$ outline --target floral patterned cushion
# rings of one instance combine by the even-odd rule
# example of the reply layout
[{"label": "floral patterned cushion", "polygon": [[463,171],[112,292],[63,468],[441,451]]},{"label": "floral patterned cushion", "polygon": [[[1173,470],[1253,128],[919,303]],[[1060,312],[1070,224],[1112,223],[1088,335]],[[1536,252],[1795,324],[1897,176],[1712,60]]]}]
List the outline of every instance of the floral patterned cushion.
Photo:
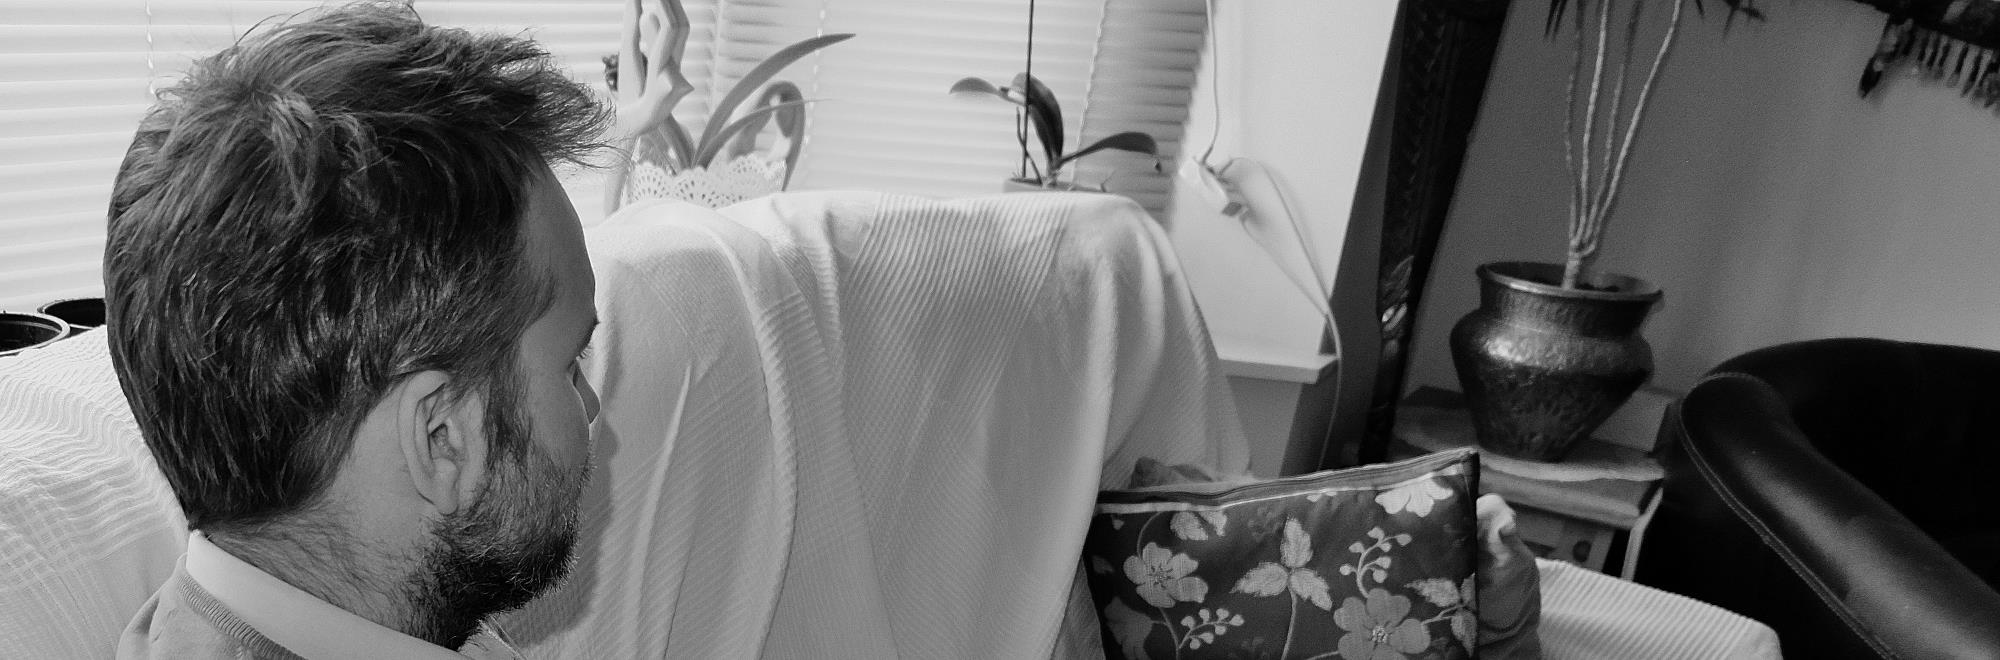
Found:
[{"label": "floral patterned cushion", "polygon": [[1400,658],[1468,658],[1476,641],[1474,578],[1478,545],[1475,505],[1478,474],[1477,452],[1461,449],[1394,463],[1261,481],[1210,486],[1183,485],[1102,492],[1084,549],[1088,578],[1104,630],[1106,656],[1131,660],[1234,658],[1388,660]]}]

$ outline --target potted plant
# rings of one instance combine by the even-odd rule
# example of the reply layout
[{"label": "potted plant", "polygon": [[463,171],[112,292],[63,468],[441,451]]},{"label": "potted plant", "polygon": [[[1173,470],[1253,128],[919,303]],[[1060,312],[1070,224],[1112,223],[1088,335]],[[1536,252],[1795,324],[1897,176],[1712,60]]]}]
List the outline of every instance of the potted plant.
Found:
[{"label": "potted plant", "polygon": [[[1499,262],[1479,265],[1480,306],[1457,322],[1448,341],[1480,445],[1499,454],[1541,461],[1560,460],[1576,443],[1587,437],[1653,373],[1652,349],[1638,332],[1651,308],[1663,297],[1659,287],[1636,277],[1598,272],[1594,266],[1603,232],[1616,205],[1636,134],[1689,5],[1705,14],[1700,0],[1666,0],[1665,23],[1657,44],[1641,43],[1641,25],[1661,3],[1642,0],[1551,0],[1545,33],[1552,38],[1561,32],[1566,17],[1574,17],[1575,44],[1569,77],[1564,155],[1570,179],[1568,243],[1563,263]],[[1722,0],[1732,21],[1738,14],[1757,20],[1763,16],[1746,0]],[[1626,89],[1637,73],[1642,76],[1629,100]]]},{"label": "potted plant", "polygon": [[[1135,131],[1120,132],[1093,142],[1074,151],[1065,153],[1065,129],[1060,104],[1050,89],[1033,76],[1033,46],[1035,2],[1030,0],[1029,7],[1026,60],[1026,69],[1014,77],[1011,85],[1000,86],[976,77],[967,77],[956,82],[950,89],[951,94],[975,93],[992,95],[1017,106],[1016,135],[1021,155],[1019,172],[1002,187],[1006,191],[1049,189],[1102,191],[1102,186],[1087,186],[1061,178],[1062,168],[1083,156],[1109,149],[1126,151],[1154,157],[1157,171],[1158,144],[1150,135]],[[1038,163],[1027,141],[1031,126],[1041,150],[1041,159]]]},{"label": "potted plant", "polygon": [[[694,89],[681,70],[690,24],[681,0],[647,0],[627,2],[620,54],[604,57],[608,85],[618,94],[619,116],[615,134],[631,139],[630,153],[617,164],[607,187],[606,212],[614,211],[625,203],[654,196],[675,196],[713,207],[782,189],[787,186],[803,142],[805,100],[796,85],[786,81],[769,82],[779,71],[811,53],[854,36],[849,33],[821,35],[786,46],[759,63],[717,100],[698,138],[671,114],[678,102]],[[782,161],[752,162],[756,136],[774,116],[787,145]],[[735,111],[763,87],[751,110],[738,117]],[[719,164],[729,164],[728,172],[717,172]]]},{"label": "potted plant", "polygon": [[[1066,153],[1063,118],[1059,102],[1043,83],[1025,72],[1015,77],[1012,85],[1001,87],[976,77],[962,78],[951,87],[951,93],[980,93],[992,95],[1019,106],[1026,120],[1017,124],[1017,137],[1021,151],[1021,170],[1008,181],[1008,190],[1035,189],[1078,189],[1101,190],[1101,186],[1090,188],[1062,178],[1063,168],[1081,157],[1108,149],[1128,151],[1158,158],[1157,142],[1150,135],[1136,131],[1118,132]],[[1039,163],[1027,142],[1030,126],[1040,148],[1041,157]]]}]

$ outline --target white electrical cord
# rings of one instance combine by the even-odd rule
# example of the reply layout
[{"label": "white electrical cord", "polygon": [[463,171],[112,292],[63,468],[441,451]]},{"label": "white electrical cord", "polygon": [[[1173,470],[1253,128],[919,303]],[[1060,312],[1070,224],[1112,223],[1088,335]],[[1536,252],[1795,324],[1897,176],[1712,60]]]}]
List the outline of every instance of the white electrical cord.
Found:
[{"label": "white electrical cord", "polygon": [[[1348,354],[1332,310],[1330,287],[1299,218],[1283,189],[1262,164],[1246,158],[1233,158],[1218,169],[1209,163],[1218,143],[1223,122],[1220,89],[1219,45],[1216,27],[1215,0],[1204,0],[1207,24],[1208,60],[1213,121],[1209,143],[1200,156],[1183,171],[1200,179],[1200,184],[1220,206],[1221,213],[1236,218],[1242,228],[1272,260],[1322,317],[1325,330],[1323,338],[1336,357],[1331,382],[1332,407],[1337,413],[1344,392],[1343,381]],[[1269,211],[1269,200],[1274,199],[1283,214],[1294,245],[1307,266],[1305,274],[1286,266],[1285,251],[1278,236],[1253,228],[1256,208],[1246,208],[1247,192],[1254,193],[1257,199],[1266,200],[1265,207]],[[1318,464],[1325,461],[1329,443],[1322,441]],[[1254,183],[1259,191],[1241,191],[1243,183]],[[1329,442],[1335,427],[1330,423],[1326,431]]]},{"label": "white electrical cord", "polygon": [[[1220,88],[1221,82],[1215,0],[1204,0],[1206,19],[1207,59],[1213,115],[1209,144],[1194,163],[1198,169],[1194,174],[1205,179],[1202,183],[1214,194],[1219,193],[1227,199],[1222,212],[1236,218],[1246,233],[1252,237],[1300,292],[1309,300],[1325,321],[1329,340],[1338,352],[1340,343],[1339,332],[1330,305],[1327,281],[1298,217],[1282,188],[1263,165],[1247,158],[1232,158],[1219,169],[1211,165],[1210,160],[1218,144],[1223,121]],[[1305,261],[1309,275],[1285,266],[1287,260],[1280,255],[1286,251],[1277,237],[1253,230],[1250,222],[1255,209],[1247,209],[1241,185],[1251,180],[1261,184],[1261,199],[1275,199],[1282,210],[1294,244]]]},{"label": "white electrical cord", "polygon": [[[1331,292],[1327,290],[1326,279],[1317,259],[1309,244],[1298,216],[1283,189],[1262,164],[1248,158],[1233,158],[1215,173],[1246,198],[1276,200],[1290,234],[1290,241],[1282,241],[1281,237],[1257,229],[1252,223],[1258,219],[1267,219],[1251,210],[1236,215],[1240,225],[1279,266],[1288,279],[1313,305],[1323,318],[1337,343],[1337,329],[1329,301]],[[1281,254],[1285,251],[1285,242],[1289,242],[1296,247],[1307,268],[1303,273],[1294,268],[1286,268]],[[1245,185],[1257,187],[1256,191],[1243,191]]]}]

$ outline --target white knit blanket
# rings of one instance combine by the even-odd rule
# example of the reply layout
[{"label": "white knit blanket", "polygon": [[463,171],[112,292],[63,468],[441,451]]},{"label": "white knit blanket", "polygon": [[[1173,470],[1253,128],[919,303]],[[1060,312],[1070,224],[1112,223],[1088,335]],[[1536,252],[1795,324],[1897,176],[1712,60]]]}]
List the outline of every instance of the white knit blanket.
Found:
[{"label": "white knit blanket", "polygon": [[947,201],[858,193],[782,194],[712,212],[672,201],[630,208],[588,232],[604,323],[591,373],[604,399],[598,479],[587,502],[587,545],[578,576],[565,591],[531,606],[508,626],[528,653],[553,657],[790,658],[1042,658],[1094,652],[1095,621],[1082,609],[1068,628],[1082,636],[1057,648],[1091,504],[1101,484],[1123,484],[1139,456],[1243,471],[1248,460],[1226,383],[1164,235],[1136,204],[1106,195],[1025,194]]},{"label": "white knit blanket", "polygon": [[145,446],[110,365],[104,330],[95,330],[0,362],[0,658],[110,658],[118,637],[137,609],[171,573],[187,539],[185,520],[165,480]]}]

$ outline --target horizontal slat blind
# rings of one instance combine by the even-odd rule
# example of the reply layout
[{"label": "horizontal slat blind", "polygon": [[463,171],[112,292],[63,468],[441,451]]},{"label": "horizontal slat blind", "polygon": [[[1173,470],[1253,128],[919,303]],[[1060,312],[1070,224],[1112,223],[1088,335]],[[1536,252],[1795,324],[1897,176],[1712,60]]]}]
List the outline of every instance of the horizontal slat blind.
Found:
[{"label": "horizontal slat blind", "polygon": [[[286,17],[322,6],[318,0],[0,0],[0,309],[30,310],[56,298],[102,294],[100,265],[106,210],[115,171],[154,90],[173,84],[193,60],[225,47],[260,21]],[[420,0],[414,4],[428,23],[533,35],[570,69],[571,76],[607,96],[600,56],[616,51],[621,0]],[[711,60],[698,54],[712,51],[713,3],[689,3],[690,18],[700,27],[690,41],[691,68]],[[590,218],[601,195],[597,175],[565,177],[581,213]]]},{"label": "horizontal slat blind", "polygon": [[[1020,167],[1013,106],[992,98],[947,95],[955,80],[972,75],[1005,85],[1025,66],[1029,3],[1018,0],[726,0],[720,13],[718,84],[725,84],[783,45],[817,34],[851,32],[857,36],[793,67],[779,77],[797,82],[816,103],[810,110],[808,141],[793,187],[875,189],[938,197],[992,193]],[[1140,130],[1155,136],[1170,159],[1179,145],[1206,22],[1202,0],[1041,0],[1035,5],[1034,72],[1062,102],[1068,149],[1119,131]],[[1157,213],[1165,209],[1170,180],[1154,171],[1151,159],[1111,152],[1087,157],[1071,174],[1086,184],[1106,183],[1113,191],[1131,195]]]},{"label": "horizontal slat blind", "polygon": [[[781,46],[818,34],[849,31],[860,35],[801,62],[779,76],[799,84],[813,100],[807,145],[793,188],[859,188],[942,196],[990,193],[1019,166],[1012,107],[995,99],[954,97],[945,92],[959,77],[978,76],[1004,84],[1023,67],[1027,23],[1026,2],[1008,0],[686,0],[692,27],[683,71],[697,86],[675,114],[698,132],[711,108],[711,99]],[[256,23],[319,6],[313,0],[0,0],[0,237],[0,309],[29,309],[59,297],[102,294],[98,266],[111,181],[136,124],[157,89],[172,84],[191,61],[225,46]],[[1201,0],[1041,0],[1036,7],[1035,71],[1063,103],[1070,147],[1122,130],[1142,130],[1157,138],[1169,159],[1178,151],[1205,23]],[[415,5],[430,23],[528,33],[568,66],[572,76],[608,98],[600,57],[616,52],[622,0],[419,0]],[[1132,196],[1157,213],[1164,210],[1171,181],[1142,158],[1108,152],[1083,159],[1072,176]],[[598,217],[602,179],[593,171],[564,176],[581,216]]]}]

